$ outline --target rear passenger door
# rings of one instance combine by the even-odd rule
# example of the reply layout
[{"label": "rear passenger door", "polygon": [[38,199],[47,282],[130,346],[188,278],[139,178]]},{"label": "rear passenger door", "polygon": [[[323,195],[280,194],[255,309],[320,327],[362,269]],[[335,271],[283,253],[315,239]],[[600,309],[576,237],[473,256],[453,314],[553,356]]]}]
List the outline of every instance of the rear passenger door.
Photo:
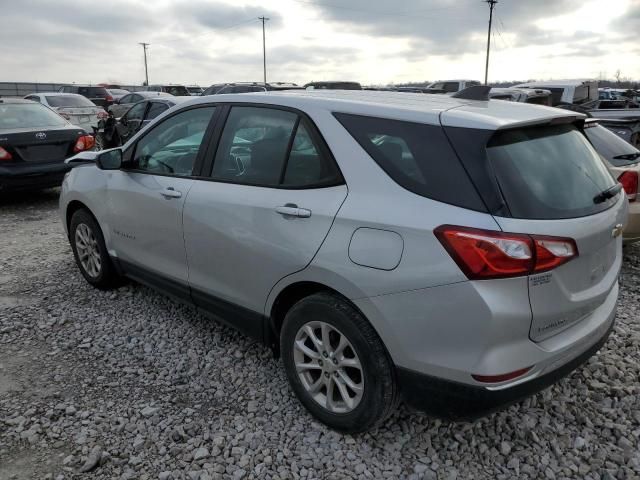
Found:
[{"label": "rear passenger door", "polygon": [[347,195],[347,188],[332,155],[310,119],[296,111],[271,107],[237,105],[225,108],[226,124],[218,126],[207,156],[213,160],[208,181],[197,182],[189,192],[183,214],[184,233],[189,269],[189,280],[194,301],[206,309],[231,313],[229,317],[237,320],[237,327],[249,334],[261,335],[262,324],[257,315],[263,314],[268,293],[280,279],[304,268],[310,263],[326,236],[337,212]]}]

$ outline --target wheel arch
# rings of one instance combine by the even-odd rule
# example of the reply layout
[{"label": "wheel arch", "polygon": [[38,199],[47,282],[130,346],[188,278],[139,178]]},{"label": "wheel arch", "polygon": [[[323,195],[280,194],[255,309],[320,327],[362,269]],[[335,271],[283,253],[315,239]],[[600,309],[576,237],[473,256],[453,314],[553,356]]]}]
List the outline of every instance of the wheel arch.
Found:
[{"label": "wheel arch", "polygon": [[70,232],[70,228],[71,220],[75,212],[79,210],[84,209],[88,211],[91,216],[95,219],[98,224],[97,220],[95,216],[89,207],[84,203],[78,200],[72,200],[66,205],[65,219],[67,230],[67,232]]}]

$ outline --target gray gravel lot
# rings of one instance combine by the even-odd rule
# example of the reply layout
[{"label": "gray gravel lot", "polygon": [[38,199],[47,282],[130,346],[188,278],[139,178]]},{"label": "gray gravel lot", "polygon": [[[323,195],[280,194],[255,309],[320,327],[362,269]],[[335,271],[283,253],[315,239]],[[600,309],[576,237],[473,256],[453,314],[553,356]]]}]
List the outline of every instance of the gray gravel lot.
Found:
[{"label": "gray gravel lot", "polygon": [[640,307],[640,246],[626,250],[617,325],[611,338],[600,354],[559,384],[515,406],[471,424],[442,422],[402,408],[380,428],[360,436],[342,436],[315,422],[292,396],[281,368],[268,349],[140,285],[130,284],[110,293],[92,289],[77,271],[57,215],[57,191],[0,198],[0,479],[196,479],[399,478],[453,479],[468,478],[559,478],[615,479],[640,478]]}]

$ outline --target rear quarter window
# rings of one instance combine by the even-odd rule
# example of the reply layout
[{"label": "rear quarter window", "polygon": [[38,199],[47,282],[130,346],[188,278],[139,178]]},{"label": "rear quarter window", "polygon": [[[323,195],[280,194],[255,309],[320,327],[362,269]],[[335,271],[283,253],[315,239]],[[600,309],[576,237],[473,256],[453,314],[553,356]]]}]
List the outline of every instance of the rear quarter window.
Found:
[{"label": "rear quarter window", "polygon": [[339,113],[334,113],[335,117],[360,145],[385,172],[395,182],[409,191],[428,198],[461,207],[484,212],[486,208],[440,126],[431,125],[373,117]]}]

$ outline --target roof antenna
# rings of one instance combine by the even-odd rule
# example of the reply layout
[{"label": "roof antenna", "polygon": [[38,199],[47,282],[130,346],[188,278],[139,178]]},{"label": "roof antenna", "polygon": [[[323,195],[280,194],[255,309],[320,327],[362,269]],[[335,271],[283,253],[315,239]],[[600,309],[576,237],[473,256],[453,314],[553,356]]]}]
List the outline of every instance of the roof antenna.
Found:
[{"label": "roof antenna", "polygon": [[491,87],[484,85],[475,85],[477,86],[472,86],[459,91],[450,96],[456,98],[470,100],[474,100],[489,101],[489,94]]}]

